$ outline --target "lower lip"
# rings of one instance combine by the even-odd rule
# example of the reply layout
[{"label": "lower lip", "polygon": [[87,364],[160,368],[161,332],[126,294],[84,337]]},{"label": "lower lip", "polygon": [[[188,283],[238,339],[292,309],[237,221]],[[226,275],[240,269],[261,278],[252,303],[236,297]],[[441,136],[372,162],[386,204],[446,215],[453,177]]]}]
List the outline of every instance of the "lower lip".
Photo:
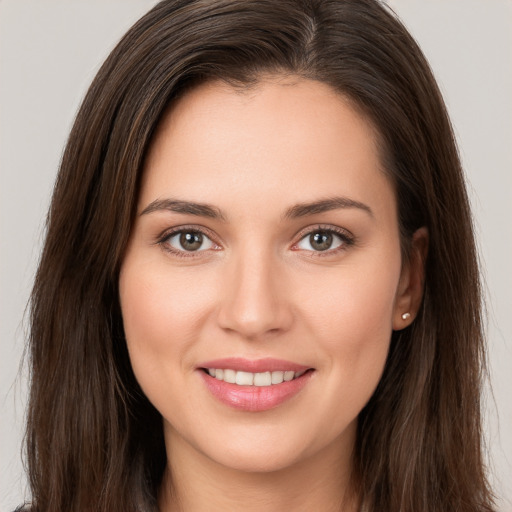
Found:
[{"label": "lower lip", "polygon": [[276,407],[287,401],[300,392],[309,381],[313,371],[308,371],[301,376],[290,381],[285,382],[269,386],[244,386],[228,383],[214,378],[202,370],[199,370],[208,389],[215,397],[223,403],[235,409],[252,412],[259,412],[268,410]]}]

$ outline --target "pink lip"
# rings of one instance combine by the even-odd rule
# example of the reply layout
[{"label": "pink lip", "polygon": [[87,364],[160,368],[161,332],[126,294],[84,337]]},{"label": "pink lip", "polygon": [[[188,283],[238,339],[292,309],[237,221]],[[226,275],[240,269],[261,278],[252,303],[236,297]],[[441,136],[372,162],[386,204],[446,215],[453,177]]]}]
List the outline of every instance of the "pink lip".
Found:
[{"label": "pink lip", "polygon": [[259,412],[275,408],[299,393],[309,381],[314,371],[308,371],[298,378],[278,384],[269,386],[243,386],[229,383],[216,379],[203,370],[208,368],[229,369],[254,373],[269,371],[306,371],[309,367],[286,361],[274,359],[262,359],[253,361],[240,358],[226,358],[202,363],[198,370],[208,390],[221,402],[231,407],[242,411]]},{"label": "pink lip", "polygon": [[257,373],[269,371],[304,371],[310,368],[310,367],[284,360],[268,358],[253,360],[237,357],[228,358],[218,359],[205,362],[198,365],[198,368],[202,368],[206,369],[210,368],[223,369],[231,369],[237,371],[244,371],[253,373]]}]

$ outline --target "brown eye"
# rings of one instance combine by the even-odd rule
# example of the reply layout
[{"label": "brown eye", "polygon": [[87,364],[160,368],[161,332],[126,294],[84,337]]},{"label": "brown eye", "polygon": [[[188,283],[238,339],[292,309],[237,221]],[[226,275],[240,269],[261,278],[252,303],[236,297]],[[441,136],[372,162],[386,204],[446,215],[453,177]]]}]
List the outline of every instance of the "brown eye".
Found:
[{"label": "brown eye", "polygon": [[163,242],[176,252],[199,252],[213,248],[214,246],[213,242],[206,235],[199,231],[190,230],[177,231],[169,235]]},{"label": "brown eye", "polygon": [[182,232],[179,238],[180,244],[183,249],[187,251],[194,251],[198,250],[201,246],[203,242],[203,235],[198,232]]},{"label": "brown eye", "polygon": [[299,249],[314,252],[322,252],[331,251],[338,248],[342,248],[346,246],[350,246],[353,242],[353,240],[348,234],[340,233],[338,231],[327,229],[317,229],[308,233],[297,243],[296,247]]},{"label": "brown eye", "polygon": [[312,248],[317,251],[324,251],[330,249],[332,245],[333,241],[333,236],[331,232],[319,231],[321,232],[316,232],[309,235],[309,241]]}]

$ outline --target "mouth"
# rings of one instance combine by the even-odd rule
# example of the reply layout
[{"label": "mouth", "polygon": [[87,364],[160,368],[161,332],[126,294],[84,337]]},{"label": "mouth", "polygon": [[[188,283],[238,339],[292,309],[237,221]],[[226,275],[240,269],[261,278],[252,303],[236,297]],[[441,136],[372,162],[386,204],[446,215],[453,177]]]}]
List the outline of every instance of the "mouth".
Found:
[{"label": "mouth", "polygon": [[255,373],[244,371],[237,371],[233,369],[205,368],[200,368],[210,376],[220,381],[241,386],[255,386],[260,387],[277,385],[297,379],[306,373],[306,372],[313,371],[312,367],[306,370],[296,371],[291,370],[285,371],[268,371]]},{"label": "mouth", "polygon": [[275,408],[298,394],[310,381],[315,372],[314,368],[285,361],[273,359],[266,359],[254,361],[237,358],[229,358],[205,363],[197,368],[207,389],[217,400],[231,408],[246,412],[260,412]]}]

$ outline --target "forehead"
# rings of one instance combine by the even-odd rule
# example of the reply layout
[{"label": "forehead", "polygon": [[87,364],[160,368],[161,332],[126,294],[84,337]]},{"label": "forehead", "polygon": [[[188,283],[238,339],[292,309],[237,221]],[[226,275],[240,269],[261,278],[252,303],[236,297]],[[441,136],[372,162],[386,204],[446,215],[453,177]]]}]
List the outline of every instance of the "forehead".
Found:
[{"label": "forehead", "polygon": [[354,107],[349,100],[324,83],[312,80],[271,77],[260,81],[256,86],[246,89],[236,89],[222,82],[209,82],[193,89],[176,102],[165,114],[153,139],[145,166],[140,206],[166,194],[177,196],[186,195],[188,199],[212,203],[212,198],[223,191],[252,201],[256,208],[262,198],[275,199],[290,203],[312,200],[335,194],[351,194],[355,200],[368,199],[388,188],[388,198],[394,201],[390,183],[382,170],[375,128]]}]

